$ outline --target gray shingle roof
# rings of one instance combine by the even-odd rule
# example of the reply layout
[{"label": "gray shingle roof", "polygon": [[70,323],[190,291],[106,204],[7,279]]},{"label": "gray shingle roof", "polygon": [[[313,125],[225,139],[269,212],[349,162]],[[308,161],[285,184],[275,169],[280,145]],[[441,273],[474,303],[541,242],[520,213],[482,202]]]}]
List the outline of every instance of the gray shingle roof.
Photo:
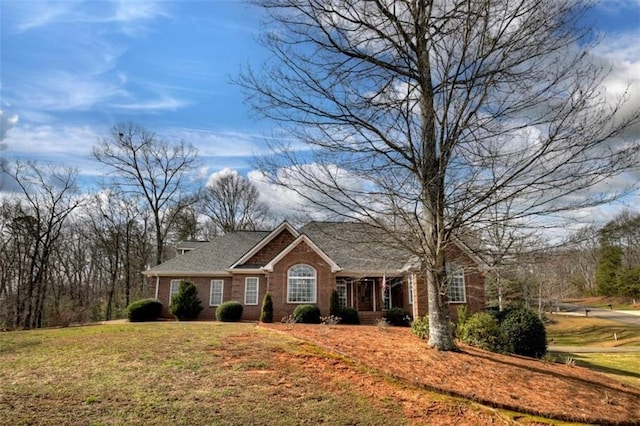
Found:
[{"label": "gray shingle roof", "polygon": [[387,235],[381,230],[371,225],[349,222],[311,222],[298,230],[307,236],[344,270],[349,272],[362,273],[379,271],[392,273],[401,269],[405,266],[411,257],[410,253],[392,245]]},{"label": "gray shingle roof", "polygon": [[[411,256],[407,251],[392,246],[384,232],[371,225],[347,222],[312,222],[299,229],[300,233],[306,235],[346,273],[384,273],[393,274],[405,267]],[[213,238],[209,243],[199,244],[197,248],[167,261],[145,272],[146,275],[193,274],[217,274],[226,273],[228,268],[271,233],[264,231],[239,231]],[[263,265],[255,265],[256,269]]]},{"label": "gray shingle roof", "polygon": [[173,272],[184,273],[225,273],[228,268],[261,240],[269,234],[269,232],[263,231],[240,231],[220,236],[214,237],[210,242],[200,245],[195,249],[184,254],[171,259],[145,272],[146,275],[165,274]]}]

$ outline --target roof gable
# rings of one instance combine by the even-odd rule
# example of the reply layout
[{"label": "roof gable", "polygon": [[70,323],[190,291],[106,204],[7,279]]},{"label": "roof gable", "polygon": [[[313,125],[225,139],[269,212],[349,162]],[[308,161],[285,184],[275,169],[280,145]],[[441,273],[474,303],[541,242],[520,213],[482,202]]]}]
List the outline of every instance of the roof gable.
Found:
[{"label": "roof gable", "polygon": [[279,226],[269,233],[260,241],[229,267],[229,269],[237,268],[247,263],[270,243],[284,232],[289,232],[295,239],[300,235],[298,231],[293,228],[287,221],[283,221]]},{"label": "roof gable", "polygon": [[331,267],[331,272],[337,272],[341,270],[340,266],[337,264],[306,235],[300,235],[287,247],[262,268],[264,270],[268,272],[272,272],[275,265],[300,244],[305,243]]}]

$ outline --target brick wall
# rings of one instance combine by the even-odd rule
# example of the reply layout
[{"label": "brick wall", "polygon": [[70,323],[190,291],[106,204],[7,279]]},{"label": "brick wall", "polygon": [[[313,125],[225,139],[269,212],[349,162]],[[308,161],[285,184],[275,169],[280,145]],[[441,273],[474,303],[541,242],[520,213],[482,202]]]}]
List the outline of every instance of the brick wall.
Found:
[{"label": "brick wall", "polygon": [[322,315],[329,315],[330,297],[332,291],[335,287],[335,274],[331,272],[330,266],[311,248],[305,242],[301,242],[275,265],[272,273],[268,274],[268,286],[272,296],[274,308],[274,322],[278,322],[284,317],[293,313],[294,310],[300,303],[287,303],[287,286],[288,272],[290,268],[298,264],[305,264],[313,267],[316,271],[317,298],[316,303],[320,308]]},{"label": "brick wall", "polygon": [[[485,278],[483,273],[479,269],[475,261],[457,246],[452,246],[447,252],[447,256],[448,262],[455,263],[464,268],[465,276],[466,303],[468,315],[485,310]],[[405,300],[409,311],[413,312],[414,318],[416,314],[422,316],[428,313],[428,292],[424,274],[416,273],[417,283],[417,290],[414,296],[415,311],[413,306],[408,304],[408,294]],[[449,303],[449,313],[450,317],[453,322],[457,322],[457,312],[458,306],[466,305],[462,303]]]},{"label": "brick wall", "polygon": [[[177,279],[181,280],[185,279],[191,281],[196,285],[198,292],[198,296],[202,302],[203,310],[198,316],[198,320],[215,320],[215,306],[210,306],[210,295],[211,281],[214,279],[224,279],[223,292],[223,301],[232,300],[232,277],[191,277],[185,276],[183,277],[160,277],[159,282],[158,297],[163,304],[162,318],[173,318],[168,309],[170,301],[169,299],[170,283],[172,279]],[[155,285],[152,285],[153,293],[152,297],[155,297]]]},{"label": "brick wall", "polygon": [[269,243],[250,258],[246,263],[250,265],[265,265],[293,242],[295,238],[287,229],[283,229],[282,232],[272,239]]}]

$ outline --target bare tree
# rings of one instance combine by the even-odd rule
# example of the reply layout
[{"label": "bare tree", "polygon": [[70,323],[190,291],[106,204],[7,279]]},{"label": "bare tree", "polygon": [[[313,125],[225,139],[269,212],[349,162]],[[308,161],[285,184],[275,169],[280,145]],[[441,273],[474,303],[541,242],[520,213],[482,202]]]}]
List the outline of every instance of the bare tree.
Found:
[{"label": "bare tree", "polygon": [[143,246],[150,248],[149,232],[146,232],[148,217],[146,210],[142,211],[137,207],[142,203],[133,202],[130,196],[126,196],[115,188],[95,195],[92,205],[87,210],[87,215],[92,233],[92,239],[102,260],[97,267],[104,271],[105,277],[104,282],[109,284],[99,296],[106,296],[104,316],[104,320],[110,320],[114,314],[115,308],[127,306],[130,302],[132,293],[139,295],[140,271],[148,265],[143,262],[151,256],[141,256],[137,249],[141,241]]},{"label": "bare tree", "polygon": [[225,169],[211,177],[203,192],[201,203],[203,212],[211,221],[215,233],[226,233],[239,230],[256,230],[266,221],[269,215],[267,206],[261,199],[257,188],[248,178],[241,176],[237,171]]},{"label": "bare tree", "polygon": [[603,203],[620,194],[598,191],[598,185],[636,165],[640,144],[624,144],[624,131],[639,121],[638,109],[622,115],[623,99],[608,99],[601,86],[608,73],[588,56],[594,34],[578,25],[586,6],[580,2],[561,2],[554,0],[382,0],[360,1],[330,0],[255,0],[270,15],[273,30],[262,39],[273,55],[259,72],[248,69],[239,79],[257,113],[280,122],[291,137],[282,140],[304,143],[309,149],[277,142],[272,145],[279,155],[261,164],[274,182],[283,184],[312,201],[321,199],[326,208],[347,218],[375,222],[422,259],[427,286],[418,288],[418,297],[427,296],[430,321],[429,345],[446,351],[457,348],[450,331],[446,295],[446,249],[460,231],[485,225],[492,220],[484,213],[507,200],[514,200],[508,218],[511,223]]},{"label": "bare tree", "polygon": [[21,192],[13,194],[15,198],[13,206],[10,210],[12,214],[6,227],[11,243],[10,250],[14,250],[16,255],[15,272],[12,277],[13,281],[4,291],[12,294],[13,320],[11,326],[30,329],[43,326],[44,310],[50,286],[53,255],[69,216],[84,202],[84,198],[76,194],[76,171],[53,166],[16,161],[14,165],[5,168],[7,175]]},{"label": "bare tree", "polygon": [[98,161],[111,169],[115,184],[121,188],[124,193],[139,195],[144,199],[151,212],[155,229],[156,249],[156,264],[163,262],[163,253],[166,237],[172,225],[182,210],[197,201],[186,189],[185,175],[195,167],[196,151],[194,147],[183,142],[173,143],[160,139],[154,134],[132,123],[114,125],[109,137],[101,139],[93,149],[93,155]]}]

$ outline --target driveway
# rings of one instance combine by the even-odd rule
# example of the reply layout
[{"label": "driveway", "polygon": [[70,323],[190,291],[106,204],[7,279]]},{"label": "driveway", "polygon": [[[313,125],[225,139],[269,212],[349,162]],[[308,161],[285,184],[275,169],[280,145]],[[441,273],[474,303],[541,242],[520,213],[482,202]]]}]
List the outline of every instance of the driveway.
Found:
[{"label": "driveway", "polygon": [[579,315],[585,315],[588,308],[588,316],[606,319],[618,322],[624,324],[639,326],[640,328],[640,311],[620,311],[598,308],[589,308],[575,304],[565,303],[559,303],[560,313],[571,313]]}]

